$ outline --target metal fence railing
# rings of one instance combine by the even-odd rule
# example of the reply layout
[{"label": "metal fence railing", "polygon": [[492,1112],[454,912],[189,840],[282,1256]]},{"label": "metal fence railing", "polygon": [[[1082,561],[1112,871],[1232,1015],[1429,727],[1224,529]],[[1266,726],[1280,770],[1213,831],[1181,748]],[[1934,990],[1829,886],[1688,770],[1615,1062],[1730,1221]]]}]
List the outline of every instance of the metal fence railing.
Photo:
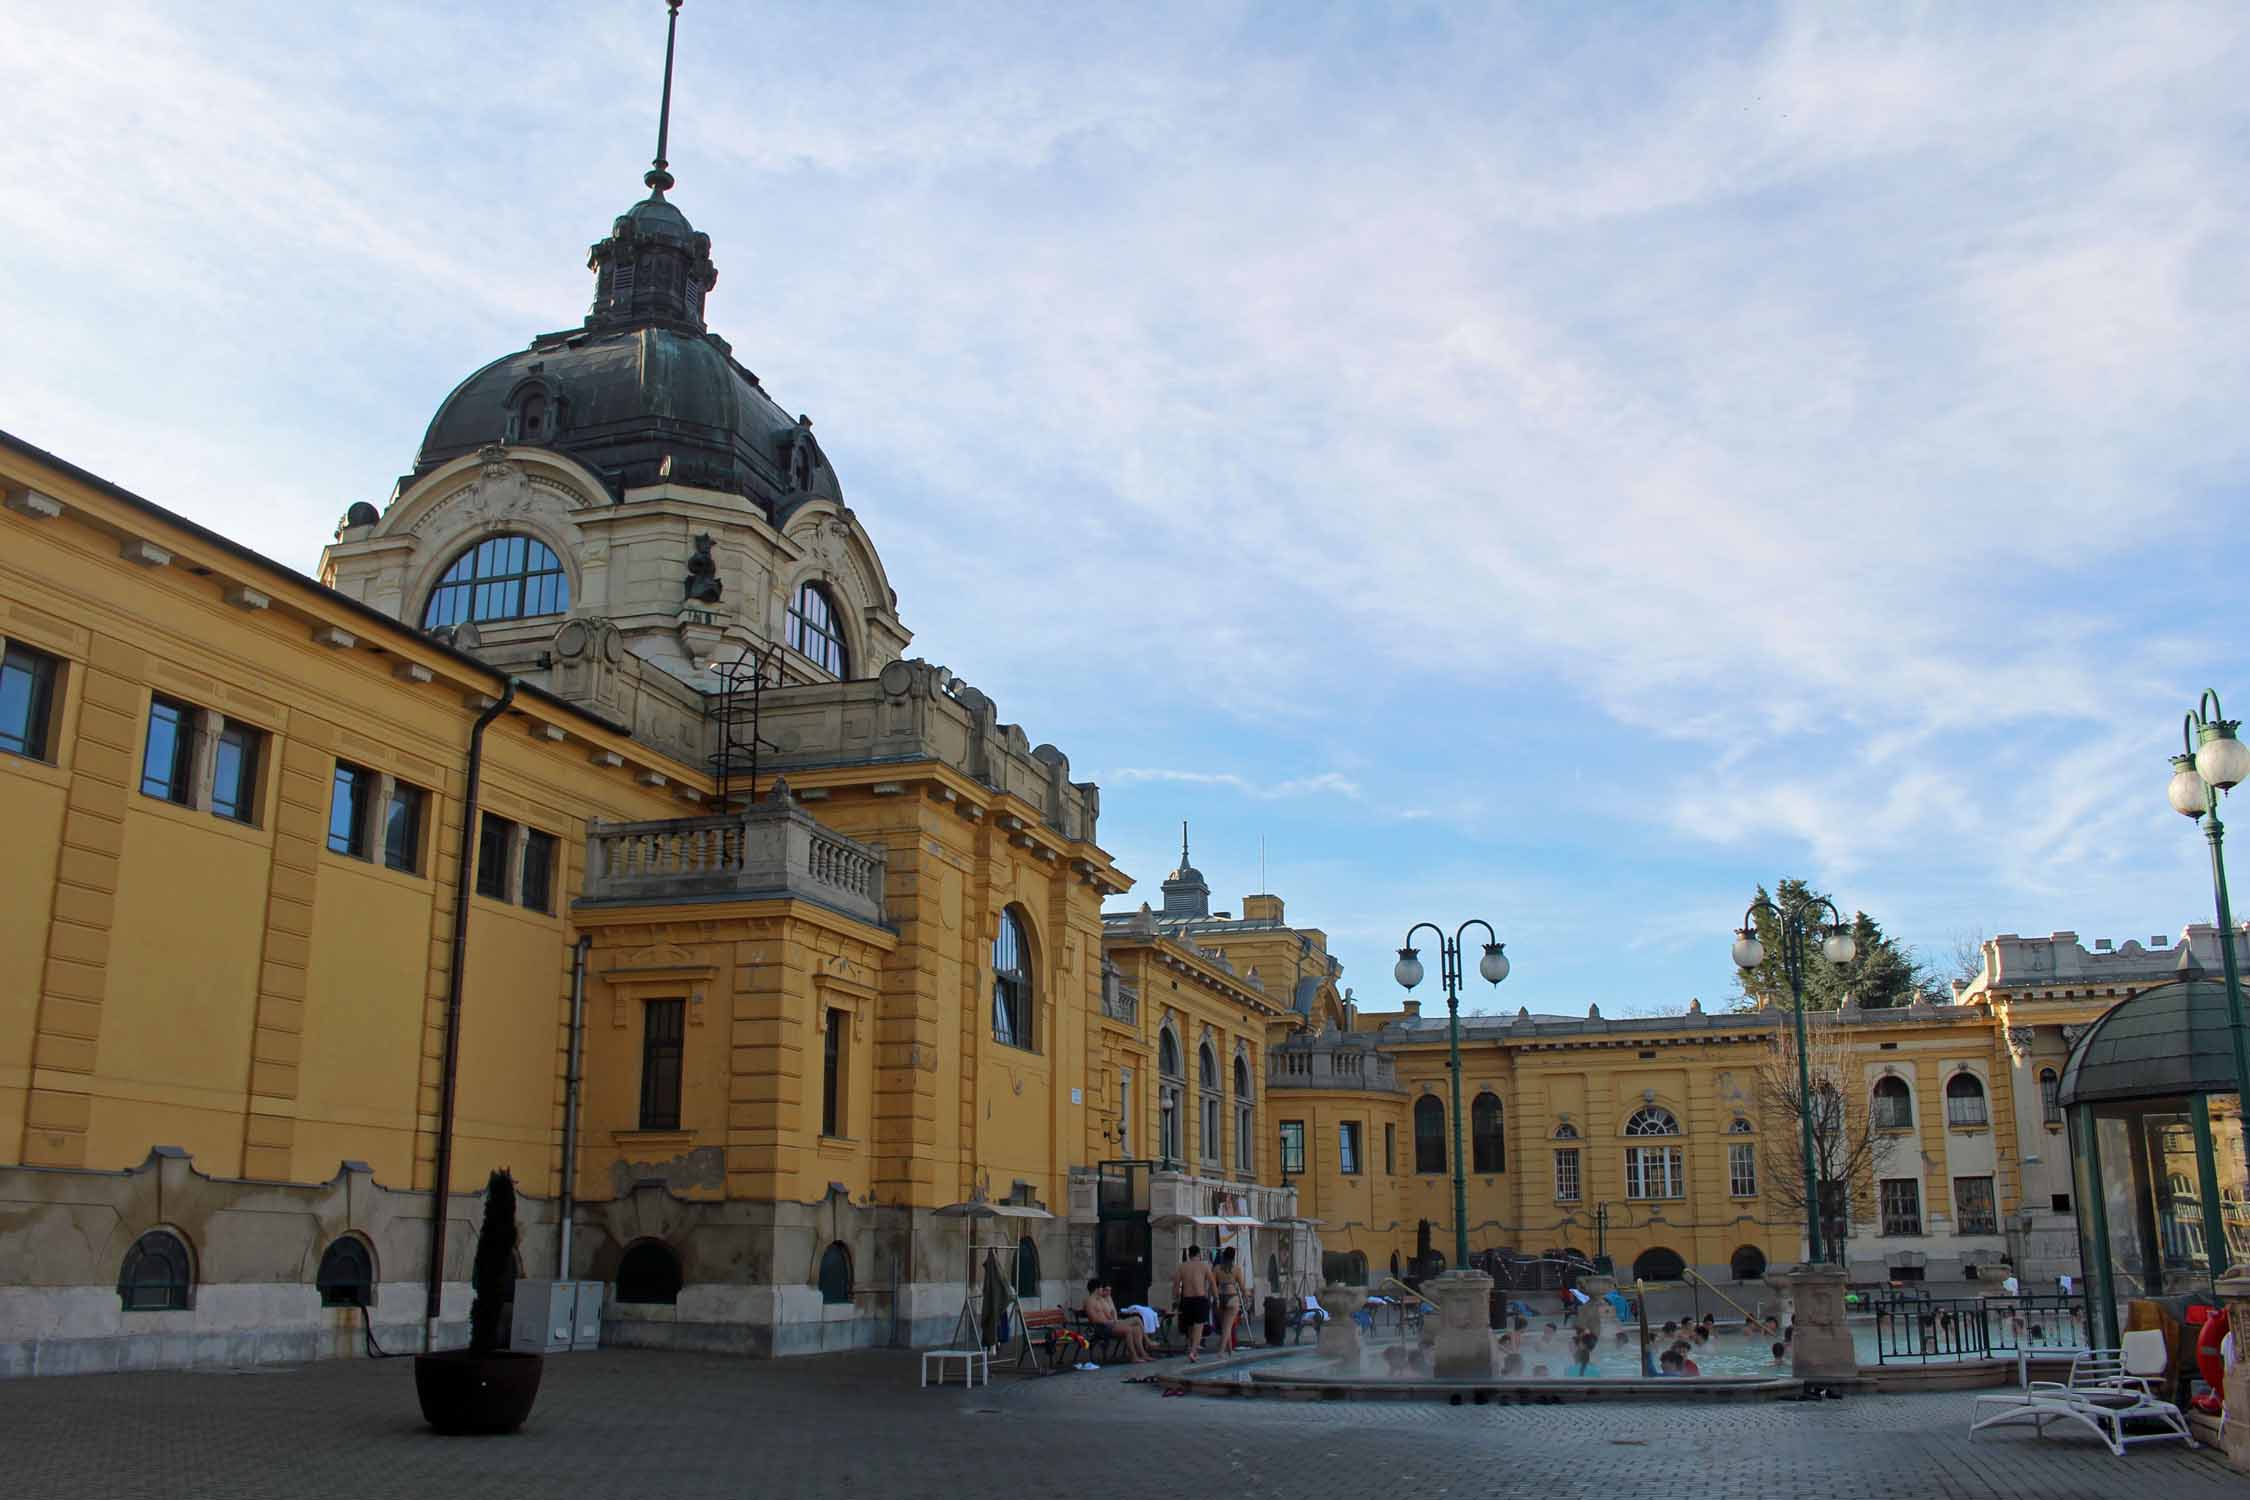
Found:
[{"label": "metal fence railing", "polygon": [[1882,1364],[2010,1358],[2052,1350],[2059,1353],[2088,1347],[2088,1321],[2082,1300],[2057,1294],[1961,1299],[1931,1298],[1908,1292],[1887,1292],[1872,1298],[1877,1361]]}]

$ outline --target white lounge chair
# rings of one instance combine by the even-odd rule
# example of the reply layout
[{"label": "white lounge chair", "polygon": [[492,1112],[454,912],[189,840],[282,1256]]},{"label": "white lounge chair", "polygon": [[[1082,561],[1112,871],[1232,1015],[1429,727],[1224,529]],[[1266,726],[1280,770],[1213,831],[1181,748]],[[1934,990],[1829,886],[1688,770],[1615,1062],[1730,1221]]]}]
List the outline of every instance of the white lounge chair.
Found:
[{"label": "white lounge chair", "polygon": [[[2129,1444],[2176,1439],[2197,1447],[2179,1407],[2155,1397],[2153,1381],[2168,1373],[2164,1340],[2161,1331],[2141,1330],[2126,1334],[2122,1350],[2091,1350],[2074,1358],[2067,1382],[2035,1382],[2018,1392],[1977,1397],[1970,1435],[1989,1427],[2028,1419],[2042,1436],[2049,1421],[2075,1422],[2092,1431],[2120,1458]],[[2158,1430],[2126,1433],[2126,1423],[2153,1423]]]}]

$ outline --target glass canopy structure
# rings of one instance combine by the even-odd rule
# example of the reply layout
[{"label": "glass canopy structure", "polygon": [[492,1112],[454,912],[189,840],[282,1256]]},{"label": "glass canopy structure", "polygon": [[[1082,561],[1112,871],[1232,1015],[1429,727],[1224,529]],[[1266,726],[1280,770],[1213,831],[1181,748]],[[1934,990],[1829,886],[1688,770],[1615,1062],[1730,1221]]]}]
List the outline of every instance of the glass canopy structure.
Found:
[{"label": "glass canopy structure", "polygon": [[2075,1206],[2092,1333],[2100,1346],[2117,1348],[2126,1305],[2135,1299],[2213,1293],[2213,1284],[2233,1264],[2250,1262],[2250,1180],[2231,1046],[2225,983],[2204,974],[2183,945],[2179,978],[2120,1003],[2085,1030],[2069,1056],[2058,1088],[2072,1150]]}]

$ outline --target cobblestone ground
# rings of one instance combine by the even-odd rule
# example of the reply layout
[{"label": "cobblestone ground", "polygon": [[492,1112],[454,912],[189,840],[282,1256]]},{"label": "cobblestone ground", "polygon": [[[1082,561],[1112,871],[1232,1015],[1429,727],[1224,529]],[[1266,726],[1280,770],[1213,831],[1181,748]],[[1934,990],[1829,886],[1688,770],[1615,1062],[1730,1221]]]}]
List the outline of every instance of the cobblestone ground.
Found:
[{"label": "cobblestone ground", "polygon": [[866,1496],[1066,1496],[1430,1497],[1527,1496],[1543,1500],[1853,1500],[1857,1497],[2237,1497],[2245,1482],[2205,1454],[2152,1444],[2117,1460],[2090,1439],[1996,1432],[1967,1440],[1967,1395],[1868,1396],[1811,1405],[1669,1403],[1518,1407],[1165,1398],[1114,1370],[961,1389],[918,1389],[915,1357],[889,1352],[768,1363],[631,1351],[551,1357],[537,1409],[525,1432],[505,1438],[439,1439],[419,1422],[409,1360],[325,1363],[287,1370],[152,1373],[0,1382],[0,1490],[34,1497],[535,1497]]}]

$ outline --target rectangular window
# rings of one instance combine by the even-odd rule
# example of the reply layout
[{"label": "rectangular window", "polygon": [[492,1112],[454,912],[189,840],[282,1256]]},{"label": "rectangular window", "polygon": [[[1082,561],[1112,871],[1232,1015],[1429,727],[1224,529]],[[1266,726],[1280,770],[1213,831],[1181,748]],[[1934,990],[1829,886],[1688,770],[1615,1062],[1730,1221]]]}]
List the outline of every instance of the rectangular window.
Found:
[{"label": "rectangular window", "polygon": [[1121,1157],[1130,1158],[1132,1129],[1131,1081],[1129,1077],[1121,1077],[1119,1087],[1118,1135],[1118,1153]]},{"label": "rectangular window", "polygon": [[639,1128],[646,1131],[679,1129],[680,1121],[684,999],[651,1000],[644,1003],[644,1034]]},{"label": "rectangular window", "polygon": [[529,909],[544,913],[552,913],[554,909],[553,889],[559,842],[555,836],[536,830],[528,830],[526,835],[520,904]]},{"label": "rectangular window", "polygon": [[421,860],[421,842],[426,794],[420,789],[404,783],[394,783],[390,800],[384,815],[384,863],[388,868],[410,874],[419,872]]},{"label": "rectangular window", "polygon": [[1296,1175],[1305,1173],[1305,1128],[1302,1121],[1283,1121],[1280,1126],[1281,1171],[1285,1174]]},{"label": "rectangular window", "polygon": [[1394,1123],[1386,1123],[1384,1127],[1384,1168],[1386,1175],[1396,1175],[1396,1128]]},{"label": "rectangular window", "polygon": [[253,728],[231,720],[223,720],[214,751],[211,811],[215,815],[243,823],[254,822],[262,734]]},{"label": "rectangular window", "polygon": [[374,790],[374,775],[365,769],[339,761],[335,767],[327,845],[329,851],[363,859],[367,853],[367,807]]},{"label": "rectangular window", "polygon": [[194,710],[187,705],[160,697],[152,698],[145,748],[141,790],[144,795],[185,806],[191,802],[191,777]]},{"label": "rectangular window", "polygon": [[1344,1175],[1358,1175],[1360,1171],[1361,1122],[1355,1121],[1339,1122],[1338,1148],[1339,1152],[1339,1172]]},{"label": "rectangular window", "polygon": [[1581,1184],[1579,1152],[1578,1148],[1561,1148],[1554,1152],[1554,1179],[1556,1200],[1563,1202],[1578,1202],[1581,1198]]},{"label": "rectangular window", "polygon": [[1747,1142],[1737,1142],[1729,1145],[1730,1192],[1733,1197],[1754,1197],[1758,1191],[1757,1184],[1755,1144]]},{"label": "rectangular window", "polygon": [[[1987,1104],[1983,1089],[1972,1081],[1966,1087],[1957,1083],[1949,1084],[1947,1091],[1948,1125],[1956,1127],[1976,1127],[1988,1124]],[[1957,1080],[1969,1075],[1956,1075]]]},{"label": "rectangular window", "polygon": [[1208,1165],[1216,1167],[1221,1159],[1221,1142],[1220,1138],[1221,1116],[1220,1100],[1214,1093],[1202,1092],[1201,1097],[1201,1142],[1203,1159]]},{"label": "rectangular window", "polygon": [[487,811],[480,816],[475,893],[496,900],[508,900],[509,870],[514,824]]},{"label": "rectangular window", "polygon": [[1626,1155],[1627,1198],[1635,1199],[1666,1199],[1684,1197],[1683,1150],[1676,1146],[1627,1148]]},{"label": "rectangular window", "polygon": [[2053,1213],[2066,1215],[2072,1212],[2070,1195],[2066,1193],[2051,1194],[2051,1209]]},{"label": "rectangular window", "polygon": [[846,1012],[836,1009],[827,1009],[823,1046],[823,1090],[822,1135],[839,1138],[843,1134],[842,1099],[843,1086],[841,1037],[847,1022]]},{"label": "rectangular window", "polygon": [[1236,1171],[1246,1175],[1254,1174],[1255,1169],[1252,1158],[1254,1137],[1252,1108],[1247,1104],[1238,1104],[1236,1111]]},{"label": "rectangular window", "polygon": [[1918,1236],[1922,1233],[1919,1200],[1919,1182],[1914,1179],[1884,1179],[1879,1184],[1879,1198],[1881,1233],[1885,1235]]},{"label": "rectangular window", "polygon": [[2040,1085],[2043,1113],[2043,1123],[2050,1126],[2060,1126],[2063,1122],[2063,1113],[2059,1098],[2059,1077],[2053,1070],[2046,1070],[2040,1074]]},{"label": "rectangular window", "polygon": [[52,727],[61,674],[61,660],[45,653],[11,642],[0,656],[0,751],[39,760],[53,760]]},{"label": "rectangular window", "polygon": [[1994,1179],[1988,1176],[1954,1178],[1956,1232],[1965,1235],[1995,1235],[1999,1233],[1994,1191]]}]

